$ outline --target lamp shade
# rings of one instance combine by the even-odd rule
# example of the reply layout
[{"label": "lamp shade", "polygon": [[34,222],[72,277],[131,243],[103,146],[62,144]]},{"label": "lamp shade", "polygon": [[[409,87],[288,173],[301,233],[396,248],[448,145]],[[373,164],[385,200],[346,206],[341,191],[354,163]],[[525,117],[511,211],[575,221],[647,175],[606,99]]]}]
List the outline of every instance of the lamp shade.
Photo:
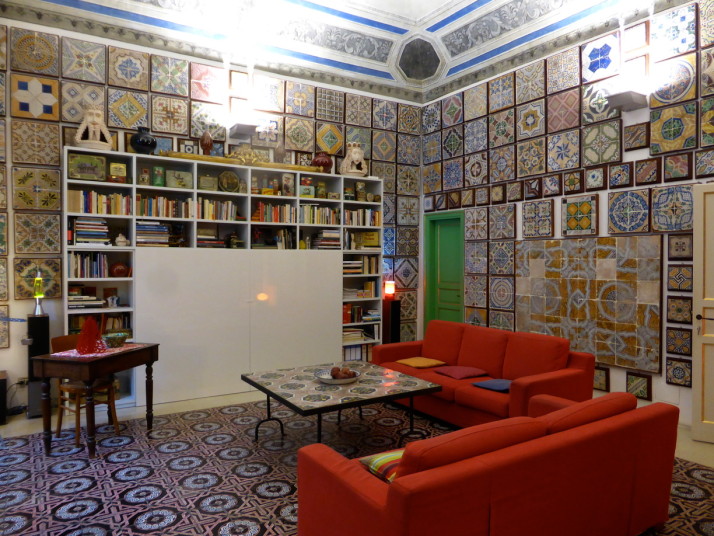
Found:
[{"label": "lamp shade", "polygon": [[385,281],[384,284],[384,293],[386,298],[393,298],[395,294],[396,287],[395,286],[395,282],[393,281]]}]

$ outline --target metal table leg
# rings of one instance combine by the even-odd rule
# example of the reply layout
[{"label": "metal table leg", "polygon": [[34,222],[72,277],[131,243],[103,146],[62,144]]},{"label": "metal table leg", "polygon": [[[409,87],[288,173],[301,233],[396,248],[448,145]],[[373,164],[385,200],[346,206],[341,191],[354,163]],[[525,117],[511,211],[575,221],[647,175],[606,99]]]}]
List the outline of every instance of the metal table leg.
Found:
[{"label": "metal table leg", "polygon": [[285,435],[284,430],[283,422],[279,419],[271,416],[271,406],[270,397],[271,396],[267,395],[267,418],[261,420],[256,424],[255,431],[255,440],[258,441],[259,428],[261,424],[271,421],[276,421],[280,426],[281,437]]}]

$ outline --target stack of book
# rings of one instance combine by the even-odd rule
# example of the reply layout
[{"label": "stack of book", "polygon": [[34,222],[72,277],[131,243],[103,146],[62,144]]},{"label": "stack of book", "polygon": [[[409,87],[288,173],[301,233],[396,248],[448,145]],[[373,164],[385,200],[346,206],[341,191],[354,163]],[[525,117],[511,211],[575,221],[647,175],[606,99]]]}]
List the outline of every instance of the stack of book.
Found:
[{"label": "stack of book", "polygon": [[362,329],[352,328],[343,328],[342,336],[344,344],[353,343],[357,343],[365,340],[365,334]]},{"label": "stack of book", "polygon": [[343,260],[343,274],[347,275],[352,274],[363,274],[363,262],[360,260]]},{"label": "stack of book", "polygon": [[169,247],[169,225],[156,221],[136,220],[136,246]]},{"label": "stack of book", "polygon": [[106,302],[104,299],[100,299],[95,296],[81,295],[69,295],[68,298],[68,309],[82,309],[99,308],[103,307]]},{"label": "stack of book", "polygon": [[214,224],[198,224],[196,232],[196,246],[203,248],[225,248],[226,246],[225,240],[219,238],[217,226]]},{"label": "stack of book", "polygon": [[311,242],[311,249],[341,249],[340,238],[340,231],[336,229],[325,229],[318,232],[313,238]]},{"label": "stack of book", "polygon": [[70,245],[83,245],[100,246],[111,245],[109,235],[109,231],[107,221],[101,218],[87,218],[79,217],[69,221],[72,228],[69,229],[68,237]]}]

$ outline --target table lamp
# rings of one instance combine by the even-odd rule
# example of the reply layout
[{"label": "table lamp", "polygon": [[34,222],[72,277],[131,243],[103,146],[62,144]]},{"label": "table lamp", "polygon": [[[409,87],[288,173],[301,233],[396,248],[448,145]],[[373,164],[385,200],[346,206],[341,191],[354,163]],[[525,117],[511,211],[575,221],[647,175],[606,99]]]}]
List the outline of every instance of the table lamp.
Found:
[{"label": "table lamp", "polygon": [[42,274],[39,268],[34,279],[33,292],[33,296],[35,300],[35,306],[34,315],[44,315],[44,312],[42,308],[42,300],[44,297],[44,288]]}]

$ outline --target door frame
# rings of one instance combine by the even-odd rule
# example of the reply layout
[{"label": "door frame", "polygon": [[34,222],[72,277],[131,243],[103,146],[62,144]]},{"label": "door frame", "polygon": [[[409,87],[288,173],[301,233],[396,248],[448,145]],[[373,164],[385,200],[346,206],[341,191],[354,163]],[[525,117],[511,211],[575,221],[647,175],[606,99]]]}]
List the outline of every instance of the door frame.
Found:
[{"label": "door frame", "polygon": [[[424,316],[423,325],[425,330],[428,323],[434,316],[434,307],[436,302],[433,295],[434,279],[436,272],[437,261],[436,256],[436,249],[434,246],[436,223],[446,220],[457,220],[462,230],[462,252],[464,248],[464,221],[465,219],[464,210],[458,211],[451,211],[440,213],[425,214],[423,223],[424,233]],[[463,312],[463,278],[462,280],[462,314]],[[462,254],[462,274],[465,259]]]}]

